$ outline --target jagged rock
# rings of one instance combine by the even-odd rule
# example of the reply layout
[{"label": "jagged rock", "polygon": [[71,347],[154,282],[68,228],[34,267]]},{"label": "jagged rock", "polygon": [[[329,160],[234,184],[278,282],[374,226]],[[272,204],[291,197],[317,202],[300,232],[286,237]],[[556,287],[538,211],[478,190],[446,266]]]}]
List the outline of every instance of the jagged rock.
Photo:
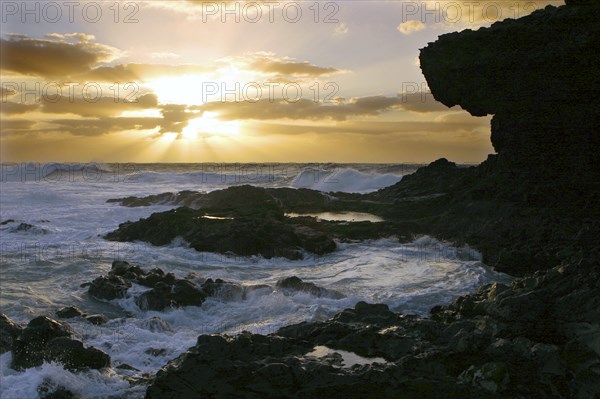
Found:
[{"label": "jagged rock", "polygon": [[17,324],[16,324],[4,314],[0,313],[0,354],[4,353],[11,350],[15,341],[20,334],[23,329]]},{"label": "jagged rock", "polygon": [[89,288],[89,294],[99,299],[111,300],[125,297],[127,290],[131,287],[131,283],[116,275],[111,275],[107,276],[102,276],[93,280]]},{"label": "jagged rock", "polygon": [[79,396],[70,391],[65,387],[61,385],[58,385],[49,378],[47,376],[37,388],[37,390],[41,399],[78,399]]},{"label": "jagged rock", "polygon": [[171,286],[161,282],[157,283],[153,289],[142,294],[135,300],[136,304],[143,310],[163,310],[169,307],[194,306],[201,306],[207,296],[203,291],[199,289],[192,283],[186,280],[176,280]]},{"label": "jagged rock", "polygon": [[506,364],[501,362],[490,362],[477,367],[473,365],[459,376],[459,380],[466,383],[481,387],[493,393],[505,391],[510,381],[510,378]]},{"label": "jagged rock", "polygon": [[105,368],[110,366],[110,357],[105,353],[93,347],[85,348],[82,342],[80,341],[64,337],[58,337],[49,341],[47,346],[45,358],[46,361],[56,361],[61,363],[68,369],[77,371],[88,368],[95,369]]},{"label": "jagged rock", "polygon": [[148,319],[138,321],[137,323],[140,327],[148,330],[152,332],[172,332],[173,330],[169,324],[165,321],[157,317],[153,317]]},{"label": "jagged rock", "polygon": [[306,292],[314,296],[319,297],[327,297],[335,299],[340,299],[346,297],[341,293],[333,290],[329,290],[321,287],[316,286],[314,283],[303,282],[299,277],[293,276],[278,281],[276,285],[282,289],[283,293],[287,295],[294,292]]},{"label": "jagged rock", "polygon": [[110,320],[104,315],[100,314],[92,314],[94,315],[89,315],[85,316],[85,319],[89,322],[95,325],[101,325],[106,323]]},{"label": "jagged rock", "polygon": [[72,306],[67,306],[69,307],[64,307],[56,311],[56,316],[62,318],[67,319],[86,315],[81,310],[76,307]]},{"label": "jagged rock", "polygon": [[129,270],[131,266],[128,262],[119,260],[116,260],[112,262],[111,269],[111,273],[115,275],[122,276]]},{"label": "jagged rock", "polygon": [[[202,289],[204,293],[208,296],[214,297],[218,297],[225,300],[236,301],[245,299],[246,293],[248,288],[242,286],[238,284],[229,283],[224,281],[220,279],[213,280],[209,278],[202,285]],[[259,286],[262,287],[269,287],[267,286]]]},{"label": "jagged rock", "polygon": [[598,98],[600,58],[596,50],[600,45],[600,28],[597,23],[600,12],[599,2],[585,1],[569,1],[569,5],[586,4],[590,7],[547,7],[517,20],[509,19],[495,23],[491,27],[445,34],[421,50],[420,65],[435,98],[448,106],[459,105],[474,115],[481,116],[488,114],[494,115],[492,123],[492,142],[504,165],[516,168],[526,167],[543,175],[569,175],[585,179],[600,169],[600,157],[595,149],[599,147],[600,137],[597,133],[600,112],[595,102]]},{"label": "jagged rock", "polygon": [[70,338],[71,330],[68,326],[44,316],[40,316],[31,320],[14,342],[12,350],[12,360],[11,367],[18,370],[39,366],[44,362],[60,362],[68,369],[76,371],[91,368],[98,369],[110,366],[110,357],[105,353],[93,347],[85,348],[82,342]]},{"label": "jagged rock", "polygon": [[[243,256],[260,255],[266,258],[281,257],[292,259],[301,259],[303,250],[323,255],[336,249],[336,244],[330,237],[307,226],[297,226],[284,217],[282,211],[264,214],[261,210],[264,205],[249,206],[244,212],[239,212],[240,217],[226,218],[207,218],[204,210],[196,210],[188,208],[180,208],[165,212],[153,214],[147,218],[121,224],[118,229],[106,235],[106,239],[117,241],[132,241],[136,240],[147,241],[154,245],[165,245],[170,243],[177,237],[181,237],[190,243],[190,247],[203,252],[232,253]],[[257,214],[253,214],[248,209],[255,209]]]},{"label": "jagged rock", "polygon": [[143,310],[163,310],[172,306],[173,304],[171,298],[171,286],[164,283],[157,283],[154,288],[142,294],[135,299],[135,302],[138,307]]}]

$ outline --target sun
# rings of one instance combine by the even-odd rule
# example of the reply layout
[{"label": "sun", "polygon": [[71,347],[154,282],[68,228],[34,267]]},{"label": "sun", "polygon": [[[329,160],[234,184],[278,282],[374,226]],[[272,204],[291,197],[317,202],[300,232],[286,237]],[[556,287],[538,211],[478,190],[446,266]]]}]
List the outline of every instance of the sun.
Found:
[{"label": "sun", "polygon": [[160,103],[167,104],[199,105],[203,103],[203,92],[207,82],[210,82],[210,77],[206,75],[187,75],[170,77],[166,77],[155,79],[145,84],[152,92],[156,94]]},{"label": "sun", "polygon": [[222,121],[218,119],[218,114],[214,112],[204,112],[201,117],[190,120],[187,126],[182,131],[181,138],[190,140],[194,140],[199,138],[222,137],[234,137],[239,135],[242,123],[239,121]]},{"label": "sun", "polygon": [[198,105],[212,101],[231,101],[232,98],[238,101],[242,98],[243,89],[247,84],[251,83],[255,85],[258,78],[254,72],[239,68],[233,65],[221,68],[212,73],[208,74],[190,74],[178,76],[166,76],[149,81],[145,86],[157,95],[159,103],[167,104]]}]

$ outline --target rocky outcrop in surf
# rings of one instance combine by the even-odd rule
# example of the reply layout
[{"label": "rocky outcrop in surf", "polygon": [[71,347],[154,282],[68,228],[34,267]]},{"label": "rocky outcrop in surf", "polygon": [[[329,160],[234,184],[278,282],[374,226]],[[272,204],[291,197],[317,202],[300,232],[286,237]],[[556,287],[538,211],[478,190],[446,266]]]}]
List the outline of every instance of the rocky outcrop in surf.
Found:
[{"label": "rocky outcrop in surf", "polygon": [[[244,285],[217,279],[205,279],[194,276],[181,279],[177,278],[171,273],[164,273],[161,269],[157,268],[146,271],[125,261],[118,260],[113,262],[108,275],[98,277],[91,282],[82,285],[89,286],[88,291],[90,295],[98,299],[109,300],[124,298],[130,296],[129,288],[136,284],[150,289],[143,292],[134,297],[135,304],[142,310],[153,310],[162,311],[167,309],[188,306],[201,306],[207,297],[217,297],[224,300],[245,300],[248,294],[259,289],[280,289],[285,295],[297,292],[304,292],[317,297],[327,297],[335,299],[343,299],[344,295],[336,291],[317,286],[313,283],[303,281],[295,276],[290,277],[280,280],[274,288],[264,284],[254,285]],[[62,317],[70,317],[83,316],[90,322],[99,321],[97,316],[91,320],[76,309],[64,308],[57,313]]]},{"label": "rocky outcrop in surf", "polygon": [[73,332],[68,325],[41,315],[33,319],[24,327],[19,326],[4,315],[0,313],[0,330],[2,334],[1,349],[2,353],[10,351],[12,355],[11,368],[21,370],[42,365],[45,362],[56,362],[62,364],[67,369],[74,371],[80,371],[88,369],[102,369],[110,366],[110,356],[94,347],[85,347],[81,341],[71,338]]}]

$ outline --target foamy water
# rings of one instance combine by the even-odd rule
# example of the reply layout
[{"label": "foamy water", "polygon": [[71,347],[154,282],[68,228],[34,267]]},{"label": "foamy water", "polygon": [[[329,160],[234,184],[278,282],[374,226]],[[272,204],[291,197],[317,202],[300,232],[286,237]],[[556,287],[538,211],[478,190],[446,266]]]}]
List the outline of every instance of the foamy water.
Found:
[{"label": "foamy water", "polygon": [[[308,254],[301,262],[277,258],[267,260],[259,257],[238,257],[196,252],[177,240],[167,247],[156,247],[143,243],[117,243],[104,241],[101,236],[128,220],[134,221],[171,207],[165,205],[129,209],[106,201],[110,198],[185,190],[209,191],[233,184],[253,184],[272,187],[307,186],[328,191],[362,192],[375,190],[399,180],[410,167],[390,165],[354,165],[350,168],[329,165],[318,168],[313,165],[280,168],[251,165],[254,174],[225,171],[215,171],[215,167],[176,165],[135,166],[135,172],[123,173],[118,167],[101,165],[84,177],[80,172],[85,169],[68,168],[47,170],[36,179],[22,179],[13,168],[9,177],[3,171],[0,220],[15,220],[1,226],[2,252],[0,303],[2,311],[15,321],[25,322],[38,315],[53,315],[62,306],[77,306],[87,313],[104,313],[112,320],[101,327],[76,319],[69,320],[79,339],[108,353],[112,361],[112,369],[74,374],[53,363],[19,373],[9,368],[10,352],[0,356],[0,398],[36,398],[38,385],[45,379],[88,398],[120,397],[139,398],[144,396],[145,386],[130,384],[126,378],[153,374],[168,361],[195,344],[198,335],[204,333],[237,333],[244,330],[267,335],[282,326],[303,321],[323,320],[359,301],[388,304],[392,310],[425,315],[433,305],[451,301],[456,296],[471,292],[483,283],[508,279],[483,265],[478,254],[467,248],[454,248],[425,236],[410,244],[401,244],[394,238],[340,244],[335,252],[321,257]],[[131,297],[105,303],[91,298],[80,285],[108,272],[113,259],[124,259],[145,268],[159,267],[183,278],[218,278],[243,284],[275,284],[279,279],[295,275],[306,281],[344,293],[344,299],[316,298],[304,293],[288,296],[277,290],[255,290],[244,301],[210,298],[200,307],[189,307],[161,312],[139,310]],[[116,367],[123,363],[140,371],[126,371]],[[19,229],[21,223],[31,224],[35,228]],[[140,292],[148,288],[135,286],[129,291]]]}]

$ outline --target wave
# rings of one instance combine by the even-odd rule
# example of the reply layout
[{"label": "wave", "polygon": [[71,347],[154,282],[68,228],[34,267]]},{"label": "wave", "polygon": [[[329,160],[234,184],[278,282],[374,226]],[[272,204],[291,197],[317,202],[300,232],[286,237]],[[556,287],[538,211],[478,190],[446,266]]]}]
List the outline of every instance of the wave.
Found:
[{"label": "wave", "polygon": [[155,183],[159,182],[216,186],[227,186],[241,184],[259,185],[268,184],[276,184],[285,180],[285,176],[270,174],[236,173],[221,173],[197,171],[193,172],[167,172],[141,171],[131,178],[133,180],[144,183]]},{"label": "wave", "polygon": [[292,181],[291,185],[295,188],[308,188],[325,192],[369,193],[397,183],[401,180],[402,176],[400,175],[388,173],[384,174],[360,172],[354,169],[344,169],[328,171],[327,170],[305,169]]},{"label": "wave", "polygon": [[107,178],[115,173],[112,168],[107,165],[99,163],[42,163],[24,162],[22,163],[12,163],[2,164],[2,171],[0,180],[3,182],[52,182],[82,180],[92,182]]}]

